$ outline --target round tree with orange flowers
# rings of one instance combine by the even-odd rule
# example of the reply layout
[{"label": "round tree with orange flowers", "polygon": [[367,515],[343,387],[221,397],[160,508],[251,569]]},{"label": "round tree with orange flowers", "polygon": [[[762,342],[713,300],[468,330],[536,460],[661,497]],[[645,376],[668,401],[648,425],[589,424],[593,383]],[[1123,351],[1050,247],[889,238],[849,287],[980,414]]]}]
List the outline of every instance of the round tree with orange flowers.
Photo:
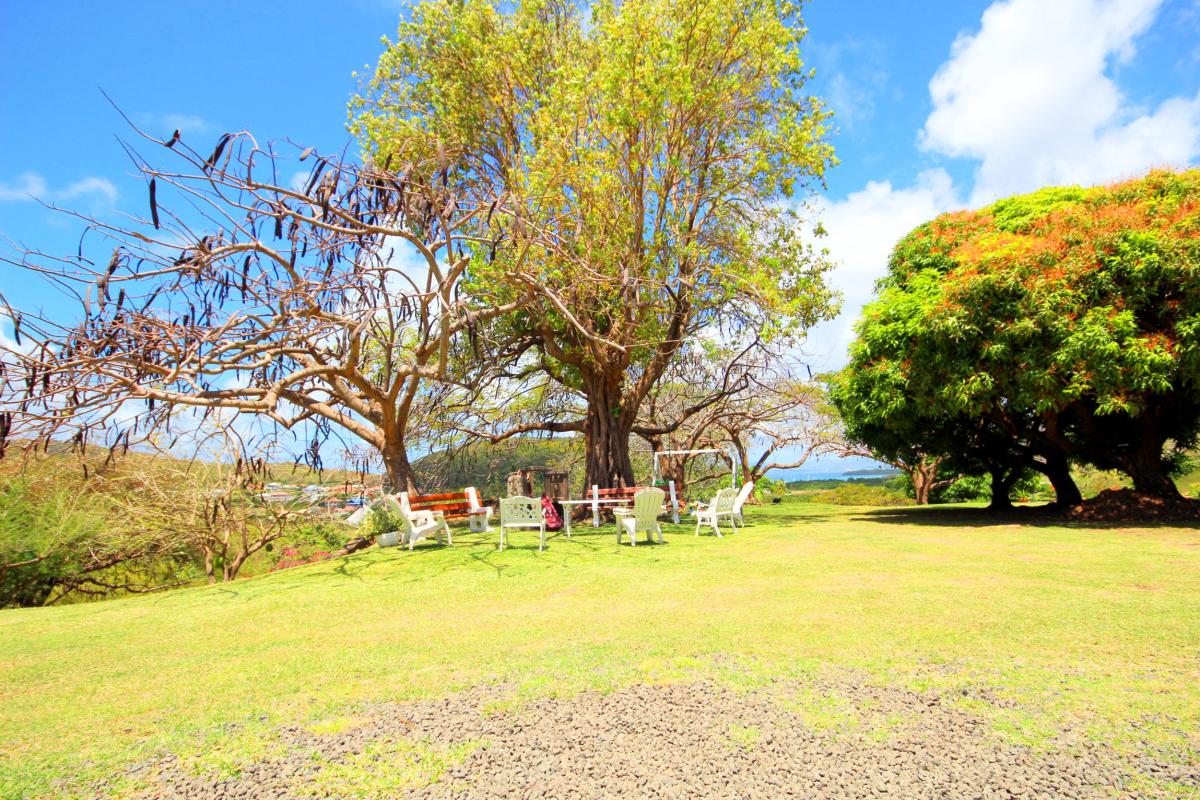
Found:
[{"label": "round tree with orange flowers", "polygon": [[[1162,497],[1178,497],[1173,478],[1200,430],[1200,169],[1185,172],[1155,171],[1143,178],[1105,187],[1050,188],[1000,201],[980,210],[945,214],[911,231],[895,248],[877,300],[864,310],[848,366],[834,383],[834,398],[846,421],[848,435],[884,454],[901,447],[956,457],[980,471],[1022,461],[1050,476],[1064,503],[1078,499],[1067,464],[1083,463],[1128,474],[1137,491]],[[990,438],[987,447],[972,433],[984,430]]]}]

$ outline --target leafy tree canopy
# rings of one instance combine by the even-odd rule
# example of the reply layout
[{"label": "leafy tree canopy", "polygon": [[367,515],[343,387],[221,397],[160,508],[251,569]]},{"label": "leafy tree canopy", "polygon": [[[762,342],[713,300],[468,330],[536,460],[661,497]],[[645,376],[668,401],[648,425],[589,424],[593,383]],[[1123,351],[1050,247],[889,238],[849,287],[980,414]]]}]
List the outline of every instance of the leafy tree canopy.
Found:
[{"label": "leafy tree canopy", "polygon": [[896,245],[877,301],[864,310],[848,368],[834,392],[852,434],[885,447],[922,447],[946,453],[962,450],[972,427],[1006,437],[1016,457],[1070,458],[1127,472],[1141,491],[1175,494],[1170,477],[1174,451],[1194,444],[1200,416],[1200,171],[1156,171],[1141,179],[1101,188],[1051,188],[1001,201],[980,210],[945,214],[915,229]]},{"label": "leafy tree canopy", "polygon": [[[526,342],[523,352],[557,381],[587,397],[585,417],[545,429],[582,431],[589,441],[588,474],[604,485],[632,480],[626,442],[642,401],[684,343],[704,329],[721,328],[726,334],[773,339],[795,335],[831,312],[832,294],[822,281],[827,262],[800,234],[795,215],[779,200],[820,180],[833,155],[824,139],[828,114],[804,89],[809,75],[798,49],[805,32],[797,4],[784,0],[742,0],[727,4],[682,0],[600,0],[588,6],[545,0],[499,3],[492,0],[432,0],[417,7],[382,56],[373,77],[351,106],[352,123],[371,159],[392,169],[431,161],[454,162],[460,195],[494,198],[513,212],[491,227],[476,248],[470,278],[491,294],[532,295],[532,302],[496,324],[498,337]],[[539,245],[495,250],[491,242],[521,243],[536,230]]]}]

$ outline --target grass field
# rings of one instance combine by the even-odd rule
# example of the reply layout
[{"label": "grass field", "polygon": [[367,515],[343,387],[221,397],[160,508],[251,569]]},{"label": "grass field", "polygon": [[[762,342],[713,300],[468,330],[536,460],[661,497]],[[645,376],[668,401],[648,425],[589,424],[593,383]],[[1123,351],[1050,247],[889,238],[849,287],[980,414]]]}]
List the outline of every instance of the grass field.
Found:
[{"label": "grass field", "polygon": [[[541,554],[532,535],[498,554],[493,535],[457,534],[454,547],[382,550],[224,585],[91,604],[0,612],[0,797],[69,796],[155,752],[176,752],[194,760],[196,770],[231,771],[271,744],[271,729],[290,721],[335,728],[353,715],[355,701],[432,696],[479,684],[497,684],[497,703],[626,684],[710,678],[745,687],[773,678],[855,671],[878,683],[940,690],[988,720],[999,736],[1040,747],[1070,726],[1114,747],[1183,763],[1200,759],[1200,529],[1171,527],[1098,529],[994,523],[965,508],[860,509],[797,503],[752,510],[753,527],[720,540],[668,524],[665,546],[617,547],[612,528],[579,527],[572,541],[558,535]],[[814,725],[845,712],[824,698],[809,698]]]}]

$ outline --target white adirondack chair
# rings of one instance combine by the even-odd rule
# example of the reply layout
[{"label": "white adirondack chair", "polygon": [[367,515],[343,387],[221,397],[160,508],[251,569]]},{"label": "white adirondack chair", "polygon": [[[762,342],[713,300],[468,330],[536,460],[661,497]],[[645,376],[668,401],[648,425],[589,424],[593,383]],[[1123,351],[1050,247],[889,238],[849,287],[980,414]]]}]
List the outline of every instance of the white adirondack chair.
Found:
[{"label": "white adirondack chair", "polygon": [[466,487],[465,491],[471,507],[469,514],[469,523],[473,532],[490,532],[489,522],[493,514],[492,509],[482,504],[477,491],[475,487]]},{"label": "white adirondack chair", "polygon": [[443,544],[443,534],[451,545],[452,541],[450,530],[444,518],[435,516],[433,512],[427,511],[412,511],[401,514],[405,525],[405,539],[411,552],[417,541],[426,537],[431,533],[435,531],[438,543]]},{"label": "white adirondack chair", "polygon": [[499,550],[503,550],[506,532],[509,528],[524,529],[538,529],[540,534],[539,551],[544,550],[546,529],[544,517],[540,501],[529,497],[521,496],[500,499],[500,541]]},{"label": "white adirondack chair", "polygon": [[733,517],[736,522],[744,527],[745,523],[743,513],[743,509],[753,492],[754,486],[753,482],[747,482],[741,488],[734,501],[733,508]]},{"label": "white adirondack chair", "polygon": [[696,509],[695,514],[697,522],[695,533],[698,537],[702,524],[711,526],[718,538],[722,537],[719,527],[719,521],[721,517],[728,517],[731,526],[736,533],[736,525],[733,514],[733,505],[736,498],[736,490],[732,488],[724,488],[719,491],[706,507],[702,505]]},{"label": "white adirondack chair", "polygon": [[661,528],[657,519],[662,510],[665,494],[663,490],[658,488],[646,488],[636,493],[633,508],[619,508],[614,510],[617,524],[617,541],[620,545],[622,534],[627,532],[632,546],[636,546],[637,532],[648,531],[648,541],[652,541],[656,533],[659,544],[663,542]]}]

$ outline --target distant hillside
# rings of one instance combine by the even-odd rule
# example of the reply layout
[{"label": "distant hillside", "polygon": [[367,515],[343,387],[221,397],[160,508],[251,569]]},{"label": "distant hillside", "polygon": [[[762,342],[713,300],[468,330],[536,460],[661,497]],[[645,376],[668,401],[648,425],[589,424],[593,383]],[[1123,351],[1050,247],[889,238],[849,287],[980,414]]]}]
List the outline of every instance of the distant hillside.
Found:
[{"label": "distant hillside", "polygon": [[474,485],[485,497],[498,497],[506,495],[506,477],[521,468],[531,466],[545,466],[570,471],[574,491],[578,493],[582,486],[584,472],[582,442],[575,438],[514,438],[494,445],[477,445],[449,456],[445,451],[434,452],[413,463],[421,490],[455,489]]}]

